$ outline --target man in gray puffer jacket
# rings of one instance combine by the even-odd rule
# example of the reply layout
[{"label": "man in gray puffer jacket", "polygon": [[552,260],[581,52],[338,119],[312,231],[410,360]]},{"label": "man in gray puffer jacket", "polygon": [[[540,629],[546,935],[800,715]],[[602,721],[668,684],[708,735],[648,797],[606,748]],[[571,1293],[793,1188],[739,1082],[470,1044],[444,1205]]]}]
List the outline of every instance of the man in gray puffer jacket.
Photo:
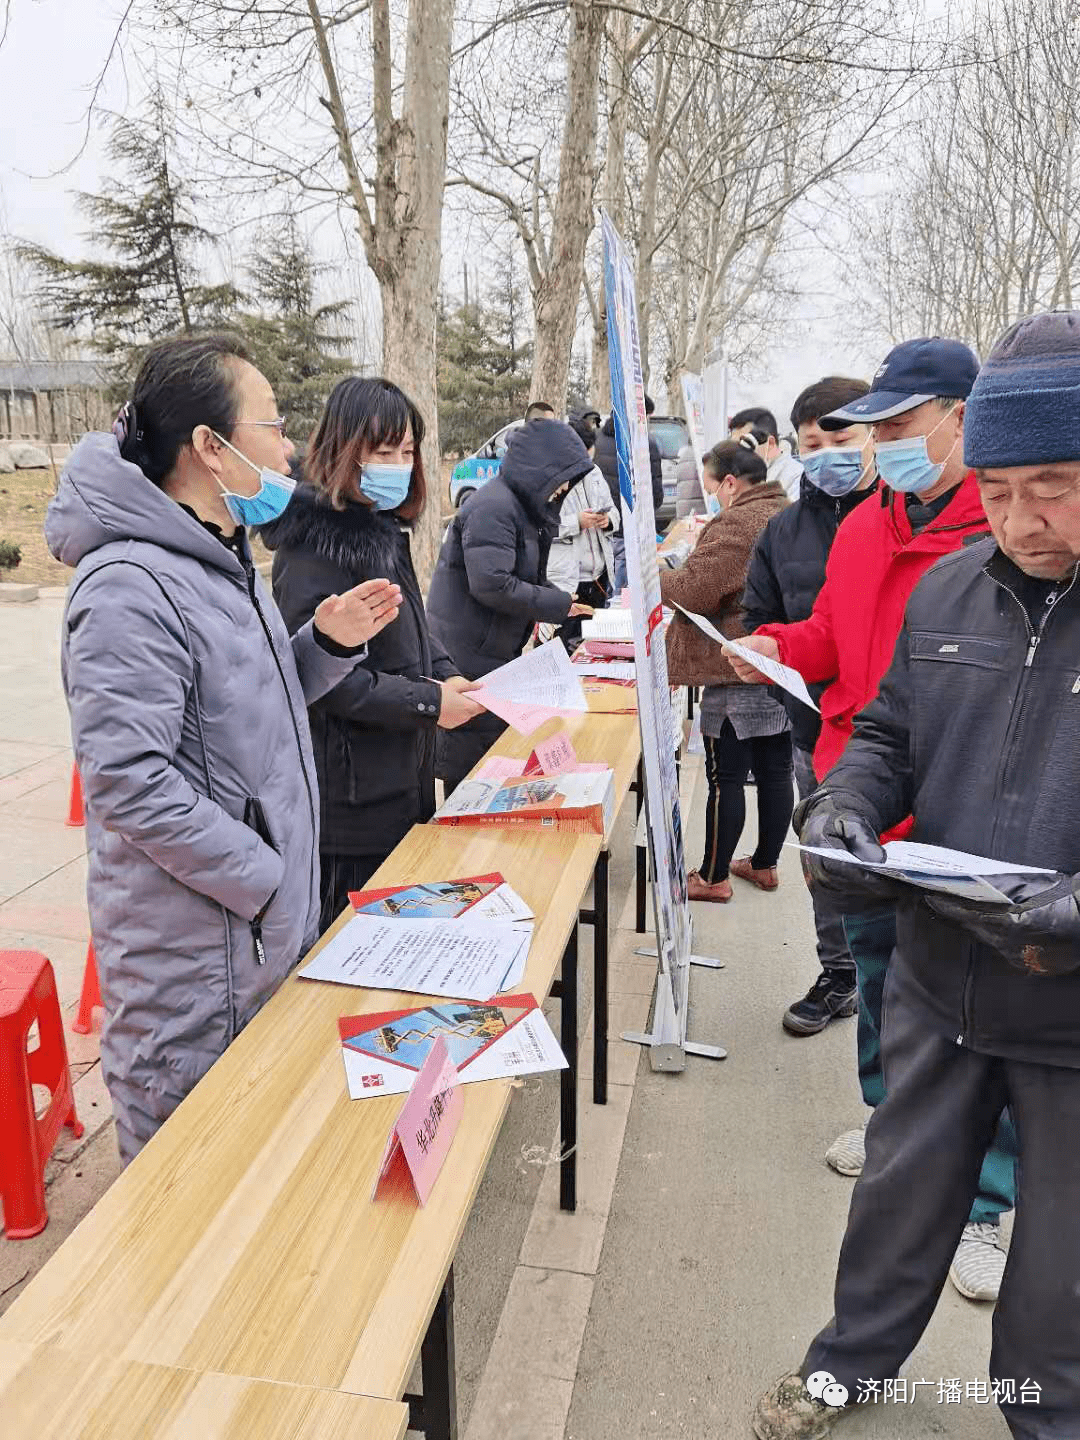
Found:
[{"label": "man in gray puffer jacket", "polygon": [[45,533],[54,556],[76,569],[63,622],[62,663],[76,758],[85,792],[89,857],[88,901],[106,1016],[102,1040],[102,1068],[113,1100],[121,1157],[129,1162],[272,994],[316,937],[319,911],[318,806],[306,706],[336,685],[363,656],[364,642],[396,614],[395,590],[380,580],[331,600],[291,639],[254,565],[242,522],[288,502],[288,455],[271,388],[235,340],[213,336],[164,342],[147,355],[117,434],[88,434],[73,452],[48,515]]}]

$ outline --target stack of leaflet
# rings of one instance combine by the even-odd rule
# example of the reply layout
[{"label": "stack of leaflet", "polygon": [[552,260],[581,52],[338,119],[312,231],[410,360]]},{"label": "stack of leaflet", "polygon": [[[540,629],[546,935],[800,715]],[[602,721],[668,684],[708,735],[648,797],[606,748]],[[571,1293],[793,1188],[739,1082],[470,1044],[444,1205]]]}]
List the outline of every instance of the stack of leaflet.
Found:
[{"label": "stack of leaflet", "polygon": [[599,658],[592,656],[582,647],[573,655],[573,665],[583,679],[590,679],[627,688],[636,686],[636,668],[632,661]]},{"label": "stack of leaflet", "polygon": [[498,872],[483,875],[364,890],[349,895],[356,915],[301,973],[306,978],[413,991],[448,997],[436,1003],[339,1018],[338,1027],[349,1095],[353,1099],[408,1092],[435,1044],[443,1042],[456,1068],[456,1084],[527,1075],[567,1068],[566,1060],[533,994],[514,993],[523,979],[533,929],[534,913]]},{"label": "stack of leaflet", "polygon": [[564,730],[538,745],[525,763],[506,757],[493,757],[456,788],[432,818],[438,823],[450,825],[527,825],[538,828],[553,828],[572,832],[607,834],[614,816],[614,772],[602,762],[579,762],[568,733]]},{"label": "stack of leaflet", "polygon": [[475,775],[462,782],[433,817],[435,823],[457,826],[529,826],[535,828],[552,828],[573,833],[607,834],[613,820],[614,804],[613,771],[605,768],[597,773],[570,772],[554,776],[522,776],[504,779],[485,779]]},{"label": "stack of leaflet", "polygon": [[353,893],[350,898],[357,913],[299,972],[302,978],[482,1001],[520,984],[524,975],[533,931],[534,913],[498,873],[449,881],[421,883]]},{"label": "stack of leaflet", "polygon": [[603,658],[630,661],[634,659],[633,632],[633,615],[629,609],[617,607],[597,611],[582,622],[582,651],[589,660]]},{"label": "stack of leaflet", "polygon": [[458,1083],[527,1075],[567,1068],[567,1062],[537,1002],[531,994],[516,994],[483,1003],[456,1001],[372,1014],[341,1017],[338,1023],[349,1094],[352,1099],[407,1092],[434,1044],[442,1039],[456,1068]]}]

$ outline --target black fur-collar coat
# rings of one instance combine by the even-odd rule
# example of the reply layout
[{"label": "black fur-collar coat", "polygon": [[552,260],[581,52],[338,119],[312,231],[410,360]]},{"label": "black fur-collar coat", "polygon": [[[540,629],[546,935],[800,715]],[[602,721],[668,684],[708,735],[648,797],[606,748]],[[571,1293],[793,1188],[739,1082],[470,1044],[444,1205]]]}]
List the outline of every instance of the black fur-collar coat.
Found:
[{"label": "black fur-collar coat", "polygon": [[403,601],[397,618],[369,642],[367,658],[341,683],[309,710],[321,799],[321,848],[324,854],[386,857],[413,824],[427,822],[434,810],[435,734],[441,696],[437,682],[458,673],[442,647],[431,637],[409,547],[408,532],[395,517],[353,501],[335,511],[309,486],[300,484],[282,517],[260,531],[264,542],[273,552],[273,595],[291,633],[308,622],[321,600],[373,578],[389,578],[402,588]]}]

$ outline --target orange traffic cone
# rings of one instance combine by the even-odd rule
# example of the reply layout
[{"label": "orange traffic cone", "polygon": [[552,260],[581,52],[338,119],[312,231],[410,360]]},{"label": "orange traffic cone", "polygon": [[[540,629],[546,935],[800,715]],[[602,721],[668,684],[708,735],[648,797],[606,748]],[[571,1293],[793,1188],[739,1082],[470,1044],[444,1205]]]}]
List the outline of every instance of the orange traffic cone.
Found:
[{"label": "orange traffic cone", "polygon": [[69,807],[69,813],[66,823],[69,827],[81,827],[85,825],[85,816],[83,795],[80,777],[77,766],[73,765]]},{"label": "orange traffic cone", "polygon": [[88,948],[81,994],[77,1014],[71,1025],[72,1030],[79,1034],[89,1034],[93,1028],[92,1019],[94,1007],[102,1005],[94,947],[91,939]]}]

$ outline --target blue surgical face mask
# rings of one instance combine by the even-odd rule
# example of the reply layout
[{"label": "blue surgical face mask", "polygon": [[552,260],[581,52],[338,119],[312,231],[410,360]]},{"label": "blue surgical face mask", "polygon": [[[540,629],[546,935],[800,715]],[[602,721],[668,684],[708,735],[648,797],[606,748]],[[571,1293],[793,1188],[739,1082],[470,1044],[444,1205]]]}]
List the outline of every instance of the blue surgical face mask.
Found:
[{"label": "blue surgical face mask", "polygon": [[711,518],[720,515],[723,511],[723,507],[716,493],[709,491],[706,495],[706,512]]},{"label": "blue surgical face mask", "polygon": [[800,456],[806,476],[815,487],[831,497],[840,497],[855,490],[865,475],[866,469],[860,449],[831,447],[812,451]]},{"label": "blue surgical face mask", "polygon": [[952,411],[950,410],[928,434],[875,443],[875,454],[878,470],[883,480],[892,490],[902,493],[921,493],[934,487],[940,479],[945,465],[955,449],[957,440],[943,463],[932,462],[928,456],[927,441],[937,430]]},{"label": "blue surgical face mask", "polygon": [[267,467],[259,467],[221,436],[213,432],[220,441],[260,476],[260,489],[251,497],[228,491],[216,475],[217,483],[222,491],[224,504],[235,523],[242,526],[258,526],[277,519],[285,510],[297,485],[293,479]]},{"label": "blue surgical face mask", "polygon": [[402,504],[408,496],[412,480],[413,464],[402,465],[365,463],[361,468],[360,488],[363,495],[369,499],[377,511],[393,510]]}]

